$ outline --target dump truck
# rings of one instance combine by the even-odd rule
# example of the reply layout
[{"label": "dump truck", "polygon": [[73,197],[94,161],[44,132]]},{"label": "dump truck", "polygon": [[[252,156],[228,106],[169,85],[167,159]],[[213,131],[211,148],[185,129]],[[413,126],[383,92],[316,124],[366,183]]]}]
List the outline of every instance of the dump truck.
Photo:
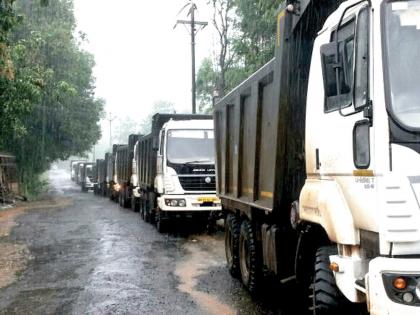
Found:
[{"label": "dump truck", "polygon": [[101,162],[97,165],[98,169],[97,171],[98,175],[98,184],[97,182],[98,190],[98,195],[105,196],[107,196],[107,173],[108,161],[111,155],[110,153],[105,153],[104,157],[103,162]]},{"label": "dump truck", "polygon": [[71,180],[76,182],[77,181],[78,173],[78,163],[82,163],[87,161],[84,160],[73,160],[70,162],[70,166]]},{"label": "dump truck", "polygon": [[103,195],[102,187],[104,186],[100,184],[105,182],[106,168],[105,159],[97,159],[96,162],[96,166],[94,176],[94,183],[95,181],[93,192],[94,190],[94,194],[99,195]]},{"label": "dump truck", "polygon": [[81,171],[84,166],[85,163],[87,163],[87,161],[80,161],[75,163],[76,164],[75,169],[75,181],[77,185],[80,185],[82,181],[82,175]]},{"label": "dump truck", "polygon": [[282,282],[295,281],[308,290],[314,314],[342,314],[357,308],[367,308],[371,314],[420,314],[420,109],[420,1],[343,1],[287,0],[276,15],[275,57],[217,103],[214,112],[215,121],[218,192],[226,218],[225,243],[227,264],[231,274],[238,276],[250,292],[258,292],[264,274],[270,274]]},{"label": "dump truck", "polygon": [[118,194],[118,201],[120,206],[127,208],[131,206],[132,184],[131,185],[132,171],[132,162],[134,154],[134,147],[138,140],[139,136],[138,134],[131,134],[128,138],[128,144],[118,147],[116,155],[115,165],[116,171],[116,182],[120,188]]},{"label": "dump truck", "polygon": [[81,190],[82,192],[86,192],[94,189],[95,182],[94,175],[96,171],[96,167],[95,163],[91,162],[80,163],[79,176],[79,185],[81,186]]},{"label": "dump truck", "polygon": [[109,154],[107,165],[106,179],[107,185],[107,195],[111,201],[112,200],[118,202],[119,193],[121,186],[117,183],[116,172],[116,161],[117,151],[119,147],[124,146],[121,144],[114,144],[112,148],[112,153]]},{"label": "dump truck", "polygon": [[217,215],[221,211],[220,201],[215,194],[216,189],[215,172],[214,141],[213,122],[210,115],[171,114],[154,114],[152,121],[151,133],[139,138],[137,151],[136,162],[138,181],[138,187],[132,196],[138,200],[141,217],[146,221],[155,221],[159,232],[166,232],[171,225],[172,219],[190,217],[197,222],[206,222],[210,218]]},{"label": "dump truck", "polygon": [[139,203],[141,195],[140,194],[139,187],[139,183],[137,169],[137,159],[139,155],[138,148],[139,150],[139,141],[137,140],[134,146],[133,151],[133,156],[131,162],[132,172],[130,180],[131,186],[131,208],[134,212],[138,212],[140,208],[140,204]]}]

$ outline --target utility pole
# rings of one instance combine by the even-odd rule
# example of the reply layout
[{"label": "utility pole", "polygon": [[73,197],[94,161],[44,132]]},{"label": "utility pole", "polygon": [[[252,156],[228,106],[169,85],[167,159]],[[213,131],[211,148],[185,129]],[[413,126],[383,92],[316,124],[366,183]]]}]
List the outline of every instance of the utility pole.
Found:
[{"label": "utility pole", "polygon": [[[176,24],[175,24],[174,28],[179,24],[190,25],[191,44],[192,72],[192,113],[195,114],[196,112],[196,87],[195,64],[195,38],[199,30],[200,30],[209,24],[207,22],[199,21],[195,21],[195,12],[197,9],[196,3],[192,2],[191,1],[188,15],[191,17],[190,21],[186,20],[177,20]],[[202,27],[197,31],[196,26],[198,25]],[[181,11],[189,5],[187,3]]]},{"label": "utility pole", "polygon": [[107,119],[109,122],[109,142],[110,150],[112,153],[112,121],[115,120],[116,116],[112,116],[112,114],[110,111],[109,116]]}]

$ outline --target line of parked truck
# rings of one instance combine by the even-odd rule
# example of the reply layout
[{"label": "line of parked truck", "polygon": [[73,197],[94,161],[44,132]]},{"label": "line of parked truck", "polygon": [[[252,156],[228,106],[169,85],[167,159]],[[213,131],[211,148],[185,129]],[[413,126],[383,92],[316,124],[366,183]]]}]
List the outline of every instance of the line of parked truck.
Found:
[{"label": "line of parked truck", "polygon": [[93,190],[95,194],[107,197],[111,200],[118,202],[121,207],[130,208],[134,211],[139,211],[142,218],[147,222],[155,222],[159,232],[166,232],[174,219],[188,217],[199,223],[211,223],[221,216],[221,206],[220,199],[216,197],[215,163],[213,119],[210,115],[159,114],[153,116],[151,124],[151,133],[147,135],[132,134],[128,138],[127,144],[114,144],[110,153],[106,153],[104,159],[98,159],[95,164],[84,161],[71,161],[72,177],[81,187],[82,191]]},{"label": "line of parked truck", "polygon": [[[286,0],[277,13],[277,34],[275,38],[275,57],[216,104],[214,114],[216,168],[213,159],[213,125],[207,116],[201,121],[180,122],[173,117],[155,116],[151,134],[130,140],[127,146],[116,146],[103,162],[108,168],[102,171],[98,191],[140,211],[145,220],[156,219],[162,230],[162,223],[170,219],[173,210],[197,210],[220,211],[220,200],[225,223],[225,245],[228,268],[232,275],[239,277],[250,292],[258,292],[267,274],[283,283],[295,280],[309,296],[314,314],[358,314],[367,309],[372,314],[420,314],[420,88],[420,1],[364,0]],[[131,157],[133,168],[126,173],[117,164],[120,159],[129,163]]]}]

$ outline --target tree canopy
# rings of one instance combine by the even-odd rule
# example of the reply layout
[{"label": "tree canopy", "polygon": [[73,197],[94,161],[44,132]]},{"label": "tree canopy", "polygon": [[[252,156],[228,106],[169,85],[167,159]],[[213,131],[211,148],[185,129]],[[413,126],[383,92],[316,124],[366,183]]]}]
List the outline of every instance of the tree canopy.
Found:
[{"label": "tree canopy", "polygon": [[0,20],[1,33],[0,38],[0,118],[1,131],[0,136],[0,150],[8,151],[16,155],[23,192],[29,194],[36,192],[39,175],[48,169],[53,161],[66,159],[70,156],[83,154],[101,137],[99,124],[104,102],[94,96],[94,79],[92,73],[94,62],[93,56],[82,50],[80,46],[83,39],[74,35],[76,27],[72,0],[45,1],[23,0],[15,3],[11,0],[0,0],[1,5]]},{"label": "tree canopy", "polygon": [[212,0],[208,3],[214,11],[212,23],[215,29],[220,48],[216,51],[214,56],[204,59],[197,73],[197,95],[201,112],[207,112],[211,111],[213,91],[218,90],[219,96],[223,96],[238,84],[274,57],[274,44],[276,23],[275,14],[282,0]]}]

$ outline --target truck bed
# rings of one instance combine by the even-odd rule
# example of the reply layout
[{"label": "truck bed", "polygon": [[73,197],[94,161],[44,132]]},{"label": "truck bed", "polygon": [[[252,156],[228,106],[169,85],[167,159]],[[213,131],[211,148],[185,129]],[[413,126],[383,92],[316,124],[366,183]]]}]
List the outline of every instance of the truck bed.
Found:
[{"label": "truck bed", "polygon": [[225,205],[231,204],[230,208],[249,210],[254,208],[276,213],[289,214],[279,209],[288,210],[292,201],[297,200],[306,176],[304,156],[305,115],[307,87],[314,39],[332,8],[338,6],[341,1],[335,1],[304,1],[299,15],[278,13],[278,33],[276,39],[276,52],[275,57],[216,104],[214,115],[216,138],[216,149],[218,188],[218,194]]}]

